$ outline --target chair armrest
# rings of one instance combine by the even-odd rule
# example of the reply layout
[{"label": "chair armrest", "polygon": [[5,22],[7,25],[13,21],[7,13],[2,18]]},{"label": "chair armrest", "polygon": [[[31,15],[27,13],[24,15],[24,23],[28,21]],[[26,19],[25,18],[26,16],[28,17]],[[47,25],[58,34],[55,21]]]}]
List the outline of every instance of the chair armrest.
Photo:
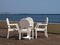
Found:
[{"label": "chair armrest", "polygon": [[12,24],[8,24],[11,26],[16,26],[18,29],[19,27],[18,23],[14,23]]},{"label": "chair armrest", "polygon": [[37,23],[37,25],[40,25],[45,26],[49,24],[44,23]]},{"label": "chair armrest", "polygon": [[8,24],[11,25],[19,25],[16,23],[12,23],[14,24]]}]

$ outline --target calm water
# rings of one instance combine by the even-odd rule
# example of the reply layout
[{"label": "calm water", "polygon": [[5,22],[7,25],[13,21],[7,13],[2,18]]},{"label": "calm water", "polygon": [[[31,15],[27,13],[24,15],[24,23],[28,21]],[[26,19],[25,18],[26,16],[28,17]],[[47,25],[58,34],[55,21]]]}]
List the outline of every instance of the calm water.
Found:
[{"label": "calm water", "polygon": [[18,21],[22,18],[28,17],[32,17],[35,22],[39,22],[42,21],[43,22],[47,16],[49,19],[49,23],[60,23],[60,14],[0,14],[0,20],[6,20],[6,18],[9,18],[10,21]]}]

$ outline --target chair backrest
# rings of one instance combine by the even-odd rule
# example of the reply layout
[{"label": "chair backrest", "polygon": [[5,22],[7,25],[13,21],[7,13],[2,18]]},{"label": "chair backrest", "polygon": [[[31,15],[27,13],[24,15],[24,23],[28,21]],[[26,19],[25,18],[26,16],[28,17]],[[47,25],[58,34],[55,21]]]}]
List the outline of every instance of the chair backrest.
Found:
[{"label": "chair backrest", "polygon": [[34,25],[34,22],[32,18],[30,17],[25,18],[29,21],[31,27],[32,26]]},{"label": "chair backrest", "polygon": [[19,21],[19,25],[21,29],[27,29],[28,28],[30,24],[28,20],[25,19],[27,18],[24,18]]},{"label": "chair backrest", "polygon": [[6,17],[6,23],[7,21],[8,28],[10,28],[9,21],[8,17],[7,19]]},{"label": "chair backrest", "polygon": [[9,20],[10,19],[6,18],[7,25],[9,25]]},{"label": "chair backrest", "polygon": [[32,22],[33,22],[33,19],[30,17],[25,18],[29,20]]},{"label": "chair backrest", "polygon": [[46,17],[46,23],[48,26],[48,17]]}]

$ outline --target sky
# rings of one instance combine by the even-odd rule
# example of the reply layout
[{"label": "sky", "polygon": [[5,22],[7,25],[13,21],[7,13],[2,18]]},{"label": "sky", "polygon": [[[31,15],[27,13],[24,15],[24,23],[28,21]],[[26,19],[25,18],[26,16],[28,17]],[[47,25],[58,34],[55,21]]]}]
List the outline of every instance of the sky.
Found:
[{"label": "sky", "polygon": [[0,0],[0,13],[10,13],[19,14],[17,13],[22,14],[60,14],[60,0]]}]

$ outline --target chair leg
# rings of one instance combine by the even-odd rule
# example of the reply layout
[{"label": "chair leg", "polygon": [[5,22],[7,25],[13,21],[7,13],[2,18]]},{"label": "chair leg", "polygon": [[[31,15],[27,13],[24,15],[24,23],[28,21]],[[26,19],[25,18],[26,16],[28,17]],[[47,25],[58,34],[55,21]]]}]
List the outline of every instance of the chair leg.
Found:
[{"label": "chair leg", "polygon": [[30,41],[31,38],[31,31],[30,30],[32,29],[28,28],[27,37],[28,35]]},{"label": "chair leg", "polygon": [[7,39],[9,38],[9,32],[8,30]]},{"label": "chair leg", "polygon": [[31,37],[31,32],[29,31],[27,35],[28,37],[29,35],[29,41],[31,39],[30,35]]},{"label": "chair leg", "polygon": [[19,40],[21,40],[21,33],[19,33]]},{"label": "chair leg", "polygon": [[34,30],[32,30],[32,37],[34,40]]},{"label": "chair leg", "polygon": [[46,37],[48,38],[47,30],[44,31]]},{"label": "chair leg", "polygon": [[37,31],[35,29],[35,37],[37,40]]},{"label": "chair leg", "polygon": [[19,40],[21,40],[21,32],[17,24],[16,28],[17,27],[19,35]]}]

